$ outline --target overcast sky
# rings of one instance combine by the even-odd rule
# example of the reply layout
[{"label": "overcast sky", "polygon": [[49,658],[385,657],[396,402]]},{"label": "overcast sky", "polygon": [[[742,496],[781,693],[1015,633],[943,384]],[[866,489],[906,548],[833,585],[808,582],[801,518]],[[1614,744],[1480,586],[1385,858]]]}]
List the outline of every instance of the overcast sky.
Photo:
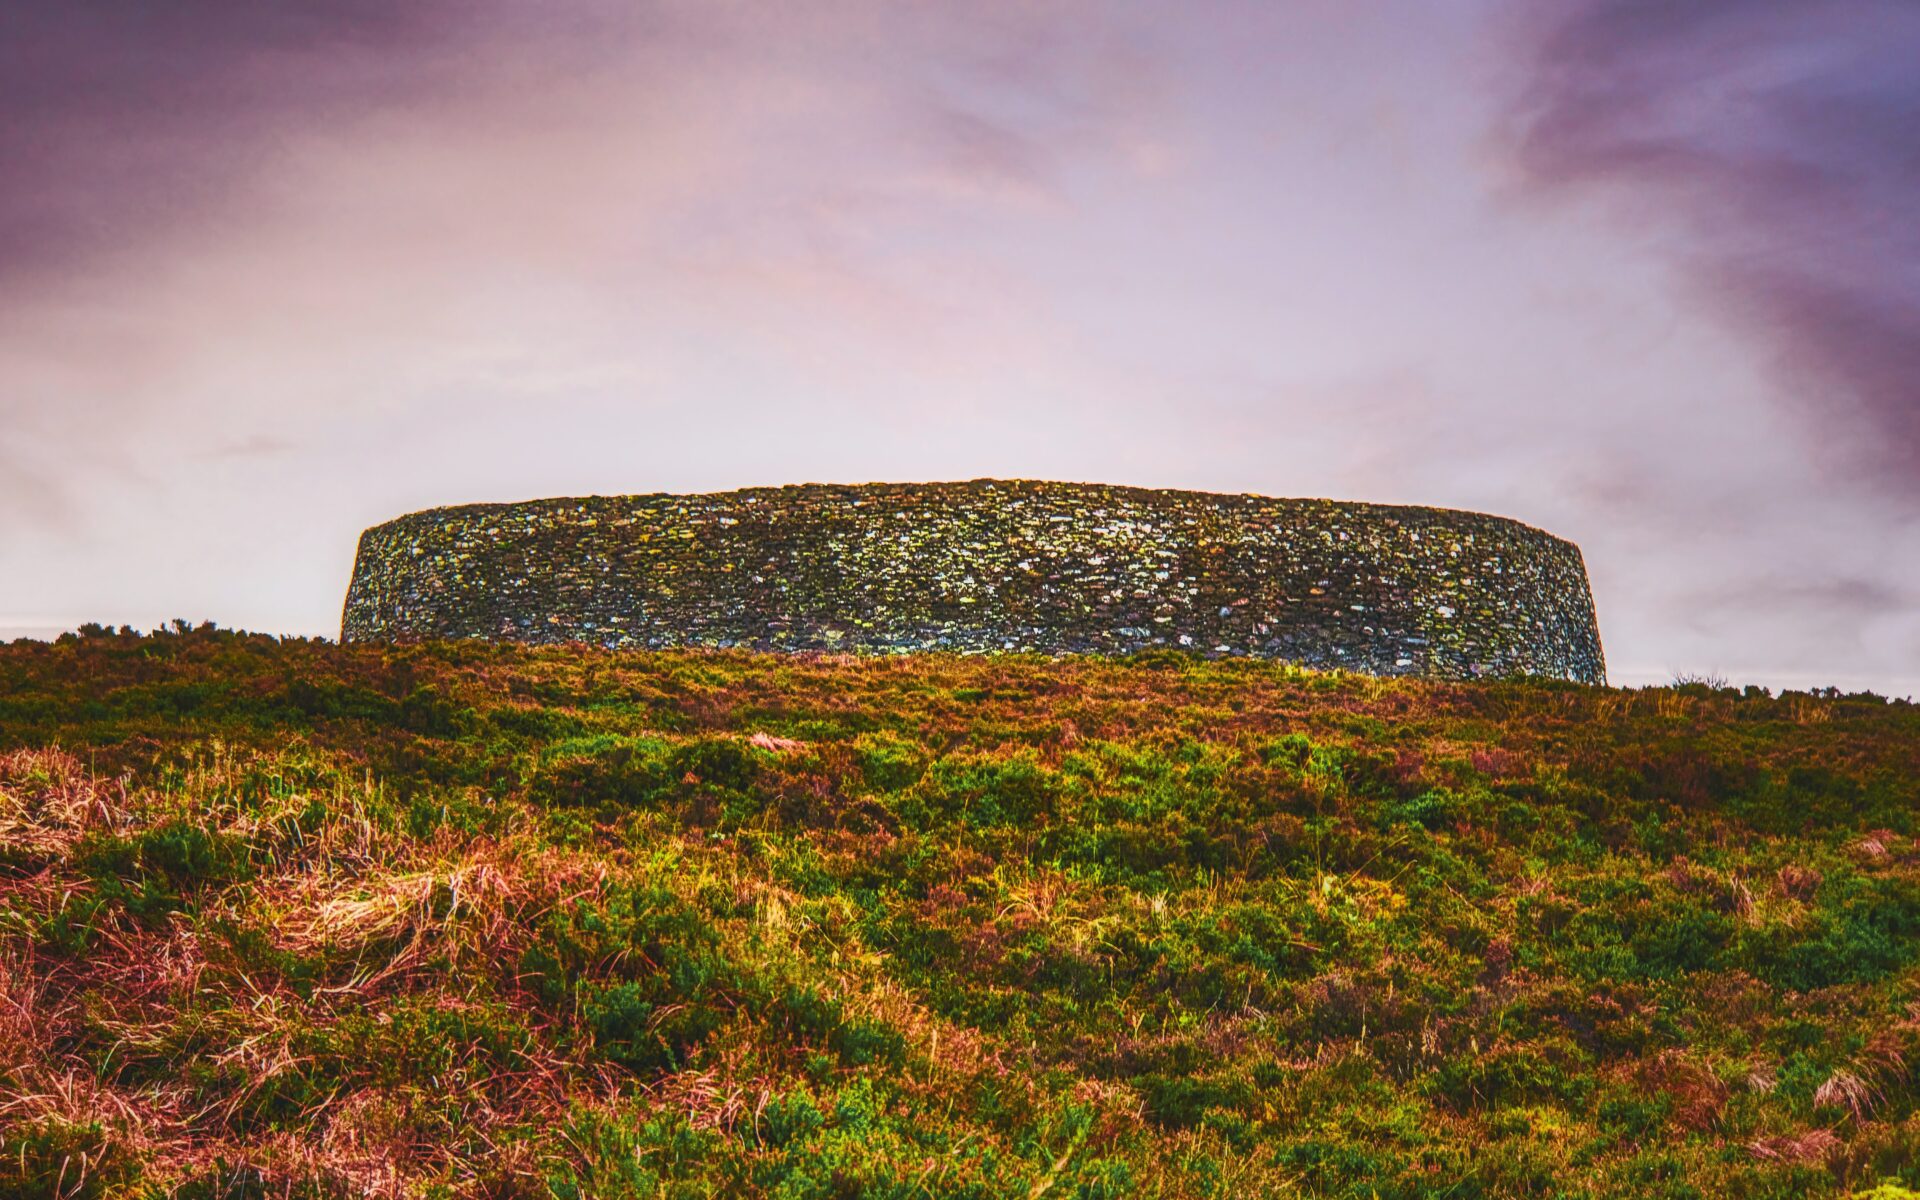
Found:
[{"label": "overcast sky", "polygon": [[1920,692],[1920,10],[1911,0],[1344,0],[762,3],[745,0],[349,0],[341,2],[25,0],[0,4],[0,638],[92,620],[145,627],[172,618],[333,637],[360,528],[429,505],[569,494],[704,490],[793,482],[1035,477],[1454,506],[1512,515],[1583,546],[1615,682],[1660,682],[1683,670],[1772,685]]}]

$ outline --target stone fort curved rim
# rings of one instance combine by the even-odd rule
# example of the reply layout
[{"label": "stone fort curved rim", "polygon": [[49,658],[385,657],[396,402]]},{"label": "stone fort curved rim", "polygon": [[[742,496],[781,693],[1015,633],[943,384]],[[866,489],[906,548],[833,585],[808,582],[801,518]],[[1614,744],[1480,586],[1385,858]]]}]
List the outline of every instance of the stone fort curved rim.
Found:
[{"label": "stone fort curved rim", "polygon": [[1521,675],[1604,683],[1605,666],[1585,564],[1576,545],[1509,518],[1451,509],[1041,481],[980,479],[967,482],[788,486],[712,493],[573,497],[428,509],[368,529],[361,537],[343,616],[343,641],[466,638],[629,647],[710,646],[777,650],[1018,652],[1123,654],[1156,648],[1284,660],[1314,667],[1445,678]]}]

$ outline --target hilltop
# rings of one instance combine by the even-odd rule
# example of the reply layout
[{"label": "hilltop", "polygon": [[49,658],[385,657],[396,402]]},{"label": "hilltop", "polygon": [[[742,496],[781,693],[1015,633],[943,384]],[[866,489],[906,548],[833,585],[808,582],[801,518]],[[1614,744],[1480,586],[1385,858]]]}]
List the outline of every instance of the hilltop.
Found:
[{"label": "hilltop", "polygon": [[1920,708],[1872,696],[1389,680],[1242,659],[814,656],[445,643],[398,647],[294,641],[187,628],[0,647],[0,1196],[894,1197],[1804,1197],[1920,1187]]}]

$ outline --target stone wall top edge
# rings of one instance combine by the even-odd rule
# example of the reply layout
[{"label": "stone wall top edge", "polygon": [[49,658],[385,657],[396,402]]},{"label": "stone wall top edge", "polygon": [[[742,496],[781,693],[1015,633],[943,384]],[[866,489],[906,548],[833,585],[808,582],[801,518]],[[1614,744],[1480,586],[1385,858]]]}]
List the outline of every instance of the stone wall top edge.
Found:
[{"label": "stone wall top edge", "polygon": [[1366,518],[1485,521],[1509,527],[1513,532],[1562,546],[1577,555],[1580,551],[1575,543],[1517,519],[1481,511],[1434,506],[1389,504],[1305,497],[1280,497],[1257,493],[1237,493],[1051,480],[981,478],[965,480],[919,482],[809,483],[741,488],[715,492],[595,494],[441,506],[409,512],[365,529],[362,539],[377,539],[383,534],[421,525],[517,510],[556,510],[588,503],[649,502],[684,500],[757,500],[842,495],[851,497],[933,491],[962,494],[969,490],[997,487],[1033,494],[1103,492],[1125,500],[1139,501],[1160,498],[1190,502],[1209,501],[1225,504],[1257,503],[1307,507],[1324,506]]}]

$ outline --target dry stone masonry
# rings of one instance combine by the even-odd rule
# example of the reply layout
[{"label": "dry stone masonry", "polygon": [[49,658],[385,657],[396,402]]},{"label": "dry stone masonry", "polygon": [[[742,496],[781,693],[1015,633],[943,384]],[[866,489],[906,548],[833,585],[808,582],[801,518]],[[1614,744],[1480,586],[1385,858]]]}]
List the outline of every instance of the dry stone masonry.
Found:
[{"label": "dry stone masonry", "polygon": [[1509,519],[1451,510],[1027,481],[984,480],[938,484],[812,485],[710,494],[578,498],[436,509],[402,517],[363,533],[343,618],[345,641],[481,638],[541,643],[586,642],[612,647],[733,646],[780,650],[1125,653],[1156,648],[1280,659],[1316,667],[1448,678],[1520,675],[1603,683],[1604,664],[1585,567],[1577,546]]}]

